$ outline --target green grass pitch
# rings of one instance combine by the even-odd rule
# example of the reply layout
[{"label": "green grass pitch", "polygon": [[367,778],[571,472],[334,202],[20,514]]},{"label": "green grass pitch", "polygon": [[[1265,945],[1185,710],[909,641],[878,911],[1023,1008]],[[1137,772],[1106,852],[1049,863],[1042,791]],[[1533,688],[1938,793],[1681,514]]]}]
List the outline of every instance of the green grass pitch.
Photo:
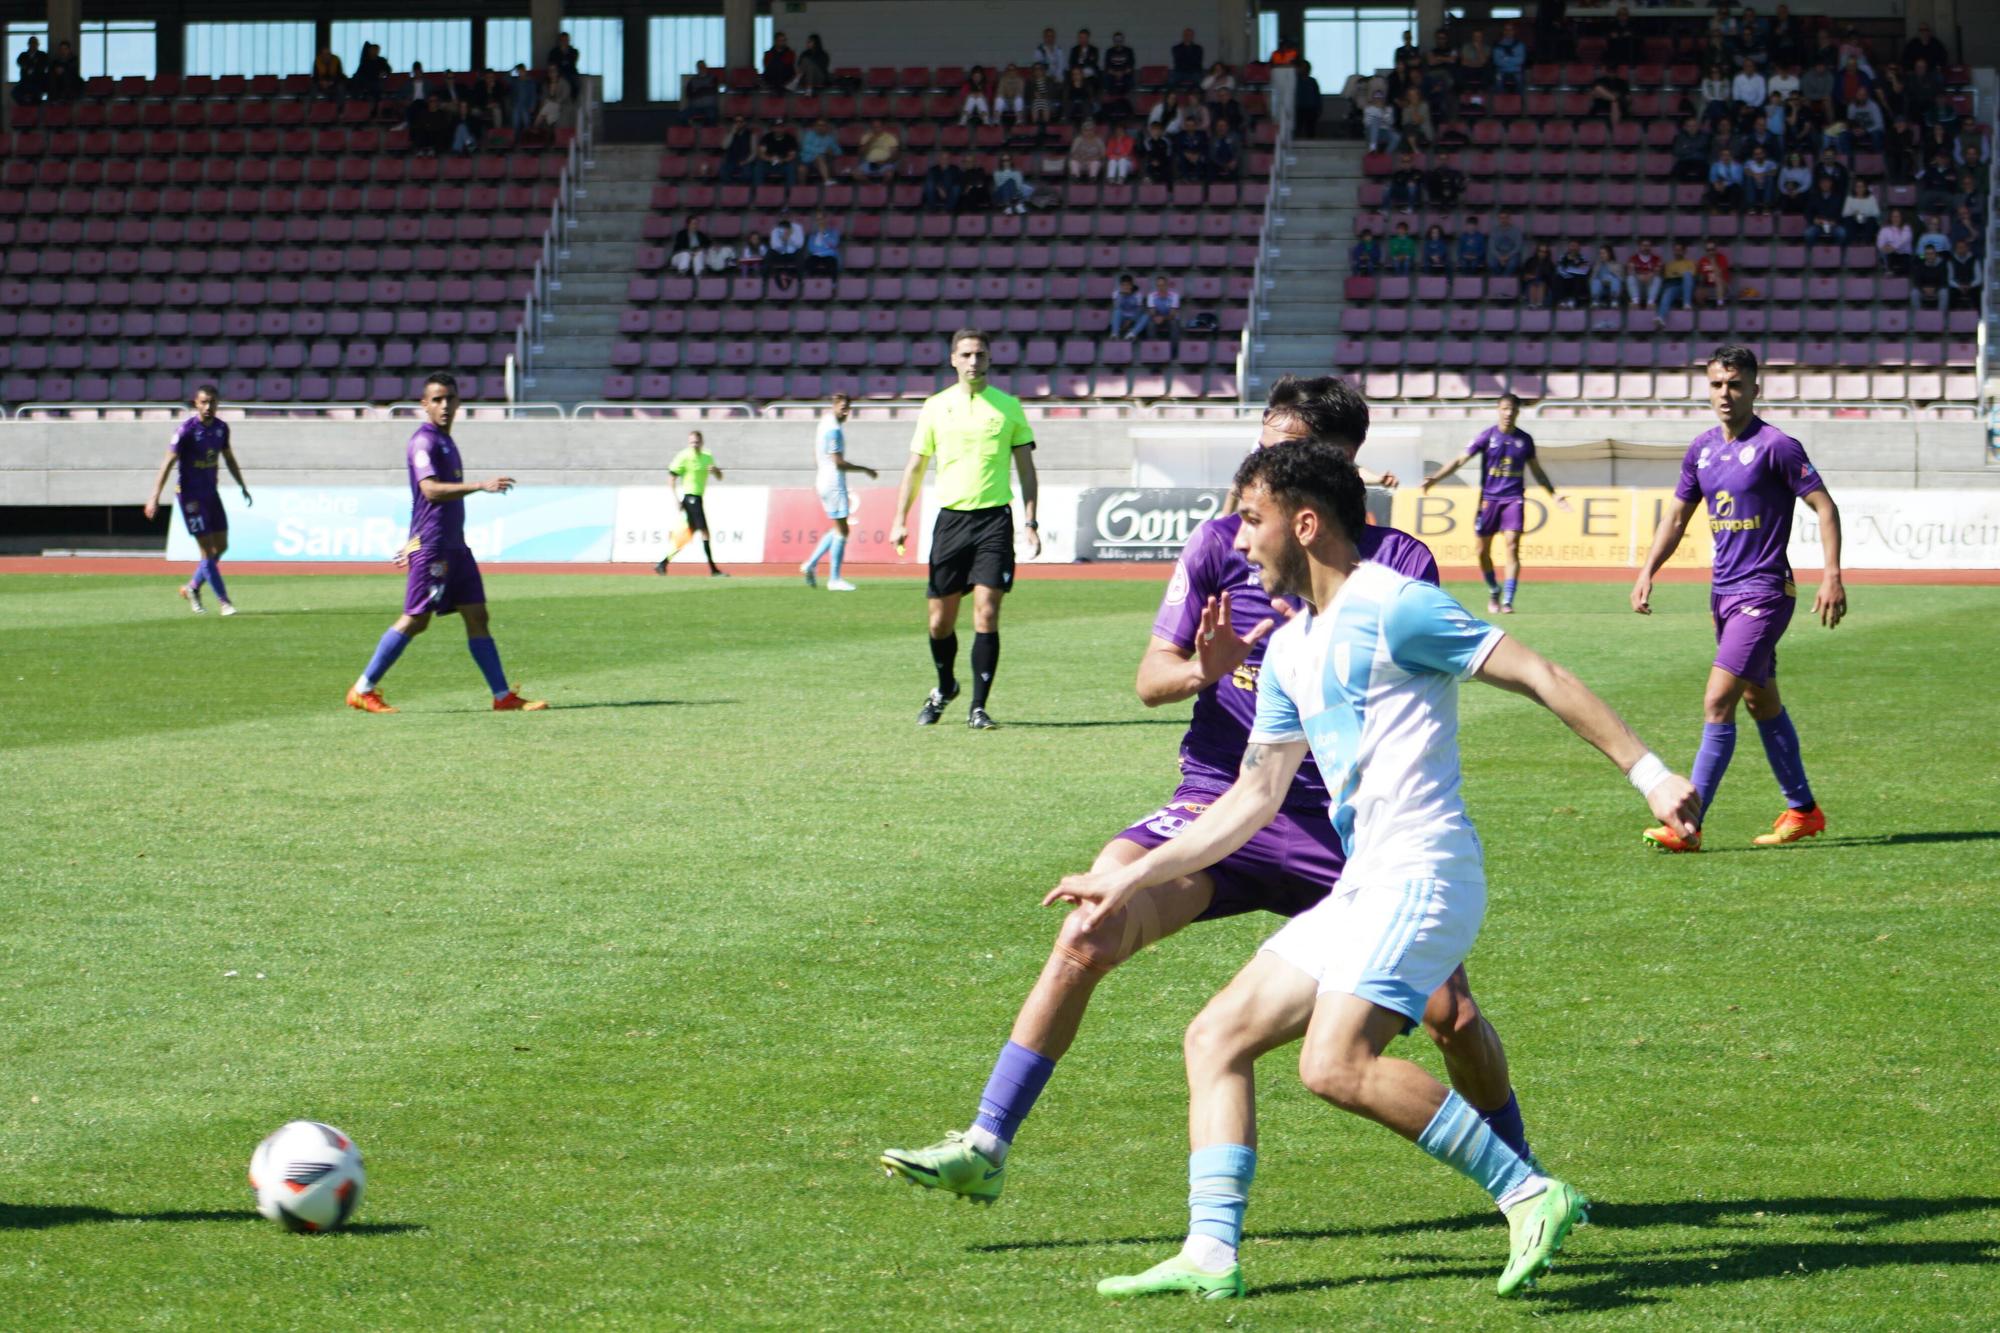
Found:
[{"label": "green grass pitch", "polygon": [[[384,687],[400,716],[364,717],[340,703],[401,595],[398,577],[237,577],[238,618],[190,617],[172,592],[173,573],[152,578],[11,576],[0,590],[0,1328],[1511,1328],[1991,1328],[2000,1297],[2000,1196],[1993,1027],[2000,806],[2000,592],[1859,585],[1850,622],[1831,634],[1799,617],[1783,649],[1784,683],[1831,831],[1797,849],[1750,849],[1781,803],[1748,719],[1699,858],[1643,850],[1644,806],[1609,766],[1528,701],[1469,685],[1462,710],[1469,802],[1487,845],[1492,907],[1469,971],[1505,1041],[1537,1151],[1600,1202],[1538,1292],[1513,1305],[1492,1296],[1506,1232],[1475,1188],[1388,1133],[1314,1102],[1284,1051],[1267,1060],[1243,1304],[1101,1303],[1093,1281],[1164,1258],[1186,1222],[1182,1026],[1272,927],[1261,917],[1192,929],[1113,976],[1018,1144],[1004,1201],[983,1211],[882,1178],[873,1155],[962,1126],[1058,921],[1040,894],[1169,792],[1183,706],[1147,712],[1129,688],[1158,590],[1146,582],[1025,583],[1009,601],[993,733],[910,725],[929,680],[918,586],[897,580],[835,598],[784,581],[500,576],[488,581],[507,668],[552,712],[494,716],[453,620],[416,642]],[[1710,644],[1704,587],[1665,586],[1650,622],[1625,610],[1626,588],[1530,579],[1509,630],[1580,672],[1678,768],[1690,762]],[[326,1118],[357,1137],[370,1173],[358,1226],[333,1237],[290,1236],[253,1215],[243,1169],[259,1136],[292,1117]]]}]

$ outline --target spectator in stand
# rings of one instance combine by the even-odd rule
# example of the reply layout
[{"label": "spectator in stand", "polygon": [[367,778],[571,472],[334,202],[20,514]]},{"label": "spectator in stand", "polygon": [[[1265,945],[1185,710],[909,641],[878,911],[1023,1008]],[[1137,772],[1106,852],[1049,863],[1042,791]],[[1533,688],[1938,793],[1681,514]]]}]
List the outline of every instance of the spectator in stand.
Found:
[{"label": "spectator in stand", "polygon": [[1203,47],[1196,41],[1193,28],[1184,28],[1180,41],[1171,50],[1171,65],[1168,82],[1169,88],[1198,87],[1202,79],[1205,66],[1205,55]]},{"label": "spectator in stand", "polygon": [[1905,85],[1905,113],[1911,120],[1928,125],[1937,119],[1939,106],[1944,104],[1945,88],[1941,68],[1921,59],[1912,64]]},{"label": "spectator in stand", "polygon": [[1429,107],[1424,101],[1419,90],[1413,87],[1405,91],[1402,102],[1398,107],[1398,128],[1405,141],[1417,151],[1428,151],[1432,141],[1432,119]]},{"label": "spectator in stand", "polygon": [[778,31],[773,34],[773,45],[764,53],[762,61],[762,82],[767,89],[775,92],[785,90],[795,79],[797,72],[797,54],[790,48],[786,32]]},{"label": "spectator in stand", "polygon": [[1858,177],[1853,182],[1844,204],[1841,219],[1848,238],[1856,244],[1873,244],[1881,225],[1880,202],[1867,181]]},{"label": "spectator in stand", "polygon": [[524,64],[517,63],[510,74],[511,94],[509,123],[512,130],[518,135],[527,131],[531,126],[541,98],[541,86],[539,78],[529,72]]},{"label": "spectator in stand", "polygon": [[1795,64],[1786,63],[1775,66],[1775,71],[1766,77],[1766,113],[1779,112],[1792,96],[1800,91],[1801,81],[1798,69]]},{"label": "spectator in stand", "polygon": [[1713,306],[1720,308],[1726,305],[1732,291],[1730,259],[1713,238],[1703,241],[1703,255],[1695,263],[1695,282],[1697,298],[1705,296]]},{"label": "spectator in stand", "polygon": [[1139,147],[1139,161],[1146,181],[1156,184],[1170,184],[1173,178],[1174,157],[1173,146],[1160,123],[1152,122],[1147,125],[1145,135]]},{"label": "spectator in stand", "polygon": [[1059,83],[1065,78],[1067,71],[1067,52],[1059,43],[1053,28],[1045,28],[1042,32],[1040,44],[1035,48],[1029,62],[1031,66],[1040,65],[1051,80]]},{"label": "spectator in stand", "polygon": [[534,128],[552,135],[567,120],[574,98],[574,90],[570,82],[563,77],[560,68],[552,65],[544,72],[542,95],[534,123]]},{"label": "spectator in stand", "polygon": [[832,80],[830,55],[826,50],[819,35],[815,33],[808,36],[805,47],[799,54],[796,64],[796,73],[791,86],[793,90],[805,93],[815,92],[830,85]]},{"label": "spectator in stand", "polygon": [[1228,123],[1223,123],[1213,139],[1208,150],[1209,179],[1217,181],[1240,181],[1243,163],[1242,141],[1236,129]]},{"label": "spectator in stand", "polygon": [[1208,180],[1211,172],[1209,136],[1205,130],[1197,128],[1185,128],[1174,136],[1174,177],[1177,182],[1199,182]]},{"label": "spectator in stand", "polygon": [[833,177],[833,167],[838,158],[840,150],[837,134],[827,117],[820,116],[805,132],[802,138],[799,156],[800,163],[818,175],[822,183],[831,184]]},{"label": "spectator in stand", "polygon": [[330,47],[322,47],[314,62],[312,74],[312,96],[319,99],[340,101],[344,99],[346,88],[346,78],[342,62]]},{"label": "spectator in stand", "polygon": [[1456,71],[1458,86],[1462,92],[1481,96],[1490,88],[1492,80],[1492,52],[1487,43],[1483,29],[1474,28],[1468,40],[1459,47]]},{"label": "spectator in stand", "polygon": [[953,152],[943,151],[935,156],[924,177],[922,196],[923,211],[956,212],[961,195],[963,173]]},{"label": "spectator in stand", "polygon": [[858,147],[858,167],[863,177],[872,179],[892,175],[896,170],[902,147],[899,137],[878,117],[870,121],[868,133],[864,135]]},{"label": "spectator in stand", "polygon": [[1081,70],[1094,88],[1102,73],[1102,58],[1100,50],[1093,44],[1089,29],[1079,29],[1075,43],[1068,52],[1065,79],[1073,72]]},{"label": "spectator in stand", "polygon": [[1579,309],[1588,298],[1592,262],[1576,241],[1571,241],[1555,262],[1555,298],[1560,307],[1566,309]]},{"label": "spectator in stand", "polygon": [[963,161],[960,202],[960,210],[964,212],[985,212],[993,207],[993,176],[981,159],[968,153]]},{"label": "spectator in stand", "polygon": [[1657,306],[1661,298],[1663,261],[1660,255],[1654,250],[1650,239],[1641,238],[1625,263],[1625,279],[1626,295],[1632,309],[1643,309]]},{"label": "spectator in stand", "polygon": [[1372,229],[1364,228],[1359,238],[1350,249],[1350,271],[1356,275],[1372,275],[1380,269],[1383,263],[1382,246]]},{"label": "spectator in stand", "polygon": [[78,59],[69,40],[58,41],[49,59],[47,70],[47,96],[50,101],[64,102],[74,100],[81,94],[83,86]]},{"label": "spectator in stand", "polygon": [[1137,289],[1134,276],[1128,273],[1121,276],[1111,302],[1110,335],[1113,340],[1134,341],[1145,332],[1148,324],[1145,298]]},{"label": "spectator in stand", "polygon": [[1469,216],[1456,238],[1453,269],[1456,273],[1464,275],[1481,275],[1487,270],[1489,238],[1483,230],[1478,216]]},{"label": "spectator in stand", "polygon": [[1744,177],[1742,165],[1736,161],[1730,148],[1723,147],[1709,169],[1707,201],[1711,209],[1734,211],[1741,205]]},{"label": "spectator in stand", "polygon": [[1850,135],[1862,148],[1877,152],[1884,146],[1885,120],[1881,106],[1872,98],[1865,99],[1848,105],[1845,109],[1845,117]]},{"label": "spectator in stand", "polygon": [[1420,47],[1415,44],[1411,30],[1404,30],[1401,35],[1401,43],[1392,55],[1396,65],[1400,66],[1407,62],[1421,63],[1425,55]]},{"label": "spectator in stand", "polygon": [[1731,98],[1737,115],[1746,110],[1762,110],[1768,95],[1767,81],[1752,60],[1746,55],[1740,62],[1738,71],[1731,83]]},{"label": "spectator in stand", "polygon": [[1731,80],[1722,65],[1710,65],[1709,71],[1697,90],[1696,99],[1703,124],[1712,131],[1719,130],[1734,118],[1733,89]]},{"label": "spectator in stand", "polygon": [[1968,240],[1961,238],[1954,245],[1946,264],[1950,306],[1957,309],[1976,310],[1980,309],[1983,284],[1983,261],[1973,250]]},{"label": "spectator in stand", "polygon": [[1447,54],[1424,66],[1419,78],[1418,90],[1430,113],[1430,120],[1433,125],[1441,125],[1450,118],[1456,107],[1457,90],[1454,73],[1455,55]]},{"label": "spectator in stand", "polygon": [[1420,247],[1420,271],[1426,275],[1448,275],[1451,271],[1451,244],[1440,225],[1432,223],[1427,229]]},{"label": "spectator in stand", "polygon": [[[413,125],[420,114],[428,111],[432,94],[442,95],[448,86],[448,81],[428,76],[420,62],[413,62],[407,87],[408,103],[404,116],[405,123]],[[536,107],[540,104],[541,86],[539,76],[536,83],[537,97]]]},{"label": "spectator in stand", "polygon": [[841,266],[842,233],[823,210],[815,213],[812,228],[807,237],[804,269],[805,275],[838,277]]},{"label": "spectator in stand", "polygon": [[699,276],[706,271],[707,263],[706,253],[709,247],[710,239],[694,214],[690,214],[683,226],[674,233],[669,243],[669,265],[675,272],[690,276]]},{"label": "spectator in stand", "polygon": [[746,237],[736,261],[737,272],[741,275],[751,277],[761,276],[768,253],[768,245],[764,237],[753,229]]},{"label": "spectator in stand", "polygon": [[1410,275],[1414,270],[1417,257],[1417,241],[1410,231],[1410,224],[1406,221],[1398,221],[1394,232],[1387,242],[1387,261],[1390,272],[1397,275]]},{"label": "spectator in stand", "polygon": [[1403,140],[1397,131],[1395,113],[1387,104],[1384,92],[1377,90],[1371,94],[1369,105],[1363,112],[1363,123],[1367,152],[1394,154]]},{"label": "spectator in stand", "polygon": [[1924,246],[1911,274],[1911,302],[1913,306],[1921,304],[1933,306],[1941,316],[1947,311],[1949,271],[1945,259],[1945,251],[1935,246]]},{"label": "spectator in stand", "polygon": [[1025,115],[1025,99],[1027,79],[1018,66],[1009,63],[994,84],[993,111],[1000,124],[1010,126],[1021,121]]},{"label": "spectator in stand", "polygon": [[1802,214],[1807,197],[1812,191],[1814,174],[1801,153],[1789,153],[1778,175],[1777,198],[1779,206],[1787,213]]},{"label": "spectator in stand", "polygon": [[1832,65],[1823,59],[1816,58],[1800,76],[1800,93],[1803,104],[1823,120],[1831,119],[1835,80]]},{"label": "spectator in stand", "polygon": [[1891,63],[1880,72],[1872,101],[1880,107],[1885,120],[1907,116],[1909,101],[1908,79],[1899,65]]},{"label": "spectator in stand", "polygon": [[802,269],[806,240],[805,230],[793,215],[785,213],[771,230],[765,263],[780,285],[787,285],[787,279],[796,279]]},{"label": "spectator in stand", "polygon": [[1513,276],[1519,273],[1526,251],[1526,243],[1523,231],[1515,222],[1511,212],[1503,211],[1498,215],[1495,227],[1488,238],[1488,269],[1495,276]]},{"label": "spectator in stand", "polygon": [[1617,308],[1620,303],[1627,275],[1610,245],[1600,245],[1591,266],[1588,279],[1589,303],[1592,308]]},{"label": "spectator in stand", "polygon": [[581,89],[579,66],[580,54],[571,41],[570,35],[566,31],[558,33],[555,45],[550,49],[543,63],[545,67],[553,67],[557,74],[567,86],[567,101],[572,102],[580,99]]},{"label": "spectator in stand", "polygon": [[1804,37],[1798,22],[1791,16],[1788,5],[1781,3],[1776,8],[1765,32],[1765,39],[1772,61],[1796,68],[1804,54]]},{"label": "spectator in stand", "polygon": [[1036,126],[1038,141],[1061,108],[1063,93],[1061,85],[1051,77],[1046,65],[1037,63],[1026,79],[1027,122]]},{"label": "spectator in stand", "polygon": [[1846,198],[1836,190],[1834,180],[1824,175],[1817,178],[1813,192],[1807,196],[1803,210],[1807,228],[1806,239],[1808,244],[1829,242],[1842,243],[1846,240],[1846,230],[1842,220]]},{"label": "spectator in stand", "polygon": [[1226,90],[1233,93],[1238,84],[1233,73],[1225,63],[1218,61],[1213,64],[1198,85],[1204,101],[1213,101],[1216,94]]},{"label": "spectator in stand", "polygon": [[1114,122],[1106,142],[1105,180],[1109,183],[1124,183],[1130,178],[1136,162],[1137,143],[1121,123]]},{"label": "spectator in stand", "polygon": [[775,176],[780,178],[788,188],[797,184],[801,144],[782,114],[773,119],[770,127],[759,140],[757,155],[751,170],[752,183],[759,186]]},{"label": "spectator in stand", "polygon": [[1689,257],[1685,243],[1675,242],[1673,256],[1663,268],[1663,282],[1655,311],[1657,324],[1664,326],[1668,312],[1678,303],[1684,309],[1693,310],[1697,263]]},{"label": "spectator in stand", "polygon": [[1901,208],[1891,208],[1887,222],[1877,231],[1875,244],[1883,270],[1894,276],[1908,276],[1914,242],[1912,231]]},{"label": "spectator in stand", "polygon": [[1983,230],[1980,220],[1974,213],[1969,205],[1962,203],[1955,211],[1947,225],[1946,233],[1954,247],[1960,239],[1966,240],[1973,248],[1975,253],[1983,253]]},{"label": "spectator in stand", "polygon": [[1547,309],[1552,305],[1558,279],[1555,263],[1547,243],[1537,243],[1532,254],[1523,266],[1521,272],[1523,300],[1532,308]]},{"label": "spectator in stand", "polygon": [[1131,53],[1131,48],[1123,45],[1121,33],[1114,36],[1115,45],[1106,51],[1106,66],[1098,82],[1099,114],[1107,120],[1129,119],[1136,114],[1137,70],[1135,65],[1113,64],[1114,55],[1119,52]]},{"label": "spectator in stand", "polygon": [[1847,55],[1836,76],[1833,91],[1833,100],[1836,108],[1872,98],[1874,91],[1874,79],[1871,73],[1864,68],[1858,56]]},{"label": "spectator in stand", "polygon": [[1589,91],[1591,114],[1604,116],[1614,131],[1620,127],[1628,110],[1631,87],[1629,80],[1616,73],[1600,69],[1592,82]]},{"label": "spectator in stand", "polygon": [[[1087,118],[1082,121],[1072,142],[1067,157],[1067,173],[1073,179],[1096,180],[1102,174],[1108,153],[1106,142],[1095,121]],[[1074,76],[1078,71],[1072,70]]]},{"label": "spectator in stand", "polygon": [[511,99],[511,86],[495,71],[487,70],[474,82],[468,91],[465,99],[479,123],[482,137],[486,129],[503,127],[507,121]]},{"label": "spectator in stand", "polygon": [[1386,194],[1387,206],[1411,212],[1423,205],[1425,179],[1423,171],[1418,168],[1415,157],[1411,152],[1404,151],[1397,160],[1396,169],[1391,175]]},{"label": "spectator in stand", "polygon": [[1684,182],[1704,181],[1708,174],[1713,137],[1695,117],[1684,118],[1670,145],[1672,179]]},{"label": "spectator in stand", "polygon": [[1956,199],[1956,175],[1948,158],[1942,153],[1935,153],[1916,175],[1916,204],[1919,210],[1926,213],[1946,211],[1953,207]]},{"label": "spectator in stand", "polygon": [[1497,92],[1521,94],[1524,87],[1524,71],[1527,58],[1527,48],[1518,35],[1516,22],[1508,21],[1503,23],[1501,39],[1493,45],[1491,59],[1493,75],[1492,86]]},{"label": "spectator in stand", "polygon": [[1312,73],[1311,63],[1302,59],[1295,65],[1294,103],[1295,137],[1316,138],[1323,111],[1323,94],[1318,82]]},{"label": "spectator in stand", "polygon": [[993,95],[993,83],[984,66],[972,66],[960,88],[961,114],[958,123],[962,126],[974,123],[985,124],[994,120]]},{"label": "spectator in stand", "polygon": [[1456,207],[1465,190],[1466,180],[1464,172],[1458,168],[1455,153],[1445,152],[1440,154],[1437,163],[1425,176],[1424,184],[1425,196],[1434,205],[1448,209]]},{"label": "spectator in stand", "polygon": [[1062,92],[1062,117],[1073,125],[1078,126],[1095,116],[1097,107],[1095,84],[1086,70],[1080,67],[1072,67],[1067,75]]},{"label": "spectator in stand", "polygon": [[1273,67],[1289,66],[1296,63],[1301,54],[1301,48],[1297,39],[1289,34],[1282,34],[1267,61]]},{"label": "spectator in stand", "polygon": [[1921,229],[1915,243],[1915,252],[1920,260],[1926,250],[1936,249],[1941,256],[1950,252],[1951,243],[1946,227],[1946,220],[1940,213],[1920,216]]},{"label": "spectator in stand", "polygon": [[1956,199],[1958,209],[1969,210],[1974,218],[1984,221],[1988,202],[1985,190],[1970,171],[1961,171],[1959,181],[1960,189]]},{"label": "spectator in stand", "polygon": [[363,44],[348,86],[349,95],[355,100],[369,102],[371,120],[379,115],[387,78],[391,72],[388,62],[381,56],[379,46],[371,41]]},{"label": "spectator in stand", "polygon": [[1246,117],[1241,103],[1237,101],[1234,90],[1230,88],[1220,88],[1215,91],[1203,108],[1207,116],[1211,133],[1218,131],[1225,126],[1235,131],[1240,137],[1246,130]]},{"label": "spectator in stand", "polygon": [[420,157],[436,156],[439,152],[449,152],[455,125],[440,96],[432,92],[411,114],[408,125],[409,140],[413,153]]},{"label": "spectator in stand", "polygon": [[1164,335],[1176,353],[1178,347],[1180,294],[1171,288],[1166,276],[1155,276],[1153,291],[1148,294],[1146,302],[1149,325],[1157,337]]},{"label": "spectator in stand", "polygon": [[47,98],[49,57],[42,48],[39,36],[28,36],[25,50],[16,59],[18,75],[12,94],[15,104],[26,106],[38,105]]},{"label": "spectator in stand", "polygon": [[1760,144],[1752,149],[1749,160],[1743,164],[1744,200],[1748,212],[1754,215],[1770,215],[1776,203],[1776,187],[1779,165],[1768,156],[1764,146]]},{"label": "spectator in stand", "polygon": [[1155,109],[1155,115],[1163,116],[1168,135],[1176,135],[1186,130],[1208,131],[1211,125],[1210,116],[1198,93],[1190,90],[1179,94],[1177,102],[1171,104],[1164,100]]},{"label": "spectator in stand", "polygon": [[1616,67],[1628,66],[1638,63],[1641,49],[1638,34],[1632,22],[1628,7],[1620,4],[1604,35],[1606,64]]},{"label": "spectator in stand", "polygon": [[757,136],[745,117],[737,116],[733,120],[724,140],[717,170],[718,179],[724,183],[751,183],[752,167],[757,155]]},{"label": "spectator in stand", "polygon": [[1902,63],[1913,68],[1918,60],[1926,61],[1930,68],[1943,69],[1951,64],[1950,56],[1944,44],[1934,35],[1931,25],[1927,22],[1918,24],[1916,35],[1904,45]]},{"label": "spectator in stand", "polygon": [[1021,171],[1016,167],[1012,154],[1002,153],[998,159],[998,167],[993,176],[993,190],[995,202],[1002,212],[1010,214],[1026,214],[1032,193],[1032,188]]}]

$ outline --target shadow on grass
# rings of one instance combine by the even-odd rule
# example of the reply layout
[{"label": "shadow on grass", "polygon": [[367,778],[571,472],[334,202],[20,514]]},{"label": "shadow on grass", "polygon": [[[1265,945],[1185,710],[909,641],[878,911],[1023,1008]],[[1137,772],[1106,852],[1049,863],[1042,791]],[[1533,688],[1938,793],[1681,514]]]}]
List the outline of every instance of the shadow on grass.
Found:
[{"label": "shadow on grass", "polygon": [[1881,846],[1924,845],[1961,842],[2000,841],[2000,830],[1966,830],[1822,836],[1808,841],[1830,846]]},{"label": "shadow on grass", "polygon": [[[260,1215],[250,1210],[170,1210],[128,1213],[92,1206],[52,1204],[19,1204],[0,1201],[0,1230],[40,1230],[72,1225],[129,1222],[179,1224],[213,1222],[254,1222],[268,1224]],[[365,1222],[348,1225],[342,1231],[354,1234],[398,1234],[426,1230],[422,1225],[390,1222]]]},{"label": "shadow on grass", "polygon": [[[594,709],[732,706],[741,702],[734,699],[637,699],[633,700],[601,700],[570,703],[552,703],[546,711],[566,713]],[[472,707],[435,710],[440,714],[472,714],[489,712],[490,708]]]},{"label": "shadow on grass", "polygon": [[1159,726],[1186,728],[1187,717],[1158,717],[1127,719],[1086,721],[1029,721],[1009,720],[1004,725],[1015,728],[1084,729],[1116,727]]},{"label": "shadow on grass", "polygon": [[[1536,1310],[1552,1313],[1656,1304],[1673,1288],[1807,1276],[1835,1269],[1988,1265],[2000,1261],[2000,1239],[1900,1241],[1873,1238],[1878,1227],[2000,1210],[2000,1197],[1961,1196],[1945,1198],[1806,1197],[1592,1205],[1590,1226],[1571,1238],[1572,1249],[1532,1297]],[[1493,1231],[1496,1243],[1494,1262],[1475,1265],[1422,1256],[1385,1269],[1251,1287],[1252,1298],[1363,1285],[1431,1279],[1492,1279],[1499,1273],[1503,1227],[1491,1211],[1484,1211],[1377,1226],[1250,1231],[1249,1242],[1339,1240],[1472,1231]],[[1703,1228],[1716,1234],[1654,1253],[1597,1260],[1588,1258],[1591,1230],[1598,1227],[1638,1230],[1649,1227]],[[1183,1238],[1178,1234],[1095,1239],[1058,1239],[969,1246],[978,1252],[1177,1245]],[[1816,1218],[1835,1238],[1748,1240],[1744,1233],[1805,1217]]]}]

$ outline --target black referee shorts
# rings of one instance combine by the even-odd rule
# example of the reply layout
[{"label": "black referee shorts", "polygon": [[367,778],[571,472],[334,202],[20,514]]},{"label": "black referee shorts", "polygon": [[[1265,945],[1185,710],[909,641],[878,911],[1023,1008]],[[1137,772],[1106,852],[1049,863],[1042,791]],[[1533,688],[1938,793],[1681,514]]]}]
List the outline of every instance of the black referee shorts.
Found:
[{"label": "black referee shorts", "polygon": [[965,594],[976,586],[994,587],[1003,592],[1010,591],[1014,576],[1015,557],[1011,506],[1000,506],[966,511],[940,510],[932,535],[927,595],[934,598]]},{"label": "black referee shorts", "polygon": [[709,531],[702,497],[698,495],[688,494],[681,497],[680,505],[689,528],[705,534]]}]

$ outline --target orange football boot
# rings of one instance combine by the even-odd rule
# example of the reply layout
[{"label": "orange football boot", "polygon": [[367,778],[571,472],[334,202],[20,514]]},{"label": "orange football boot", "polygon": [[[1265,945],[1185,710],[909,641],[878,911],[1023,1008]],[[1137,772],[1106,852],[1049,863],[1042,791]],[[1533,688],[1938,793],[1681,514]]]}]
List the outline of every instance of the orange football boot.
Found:
[{"label": "orange football boot", "polygon": [[1760,846],[1773,846],[1790,844],[1821,833],[1826,829],[1826,821],[1822,810],[1816,805],[1804,810],[1788,808],[1774,822],[1772,831],[1755,837],[1753,843]]},{"label": "orange football boot", "polygon": [[1701,839],[1699,831],[1691,836],[1683,836],[1668,824],[1646,829],[1642,835],[1644,840],[1660,850],[1671,853],[1692,853],[1700,851]]},{"label": "orange football boot", "polygon": [[548,702],[540,700],[527,700],[521,697],[515,687],[504,698],[494,701],[493,706],[494,711],[539,711],[548,709]]},{"label": "orange football boot", "polygon": [[351,708],[372,713],[393,713],[399,711],[387,704],[378,691],[371,690],[365,693],[351,687],[346,696],[346,703]]}]

